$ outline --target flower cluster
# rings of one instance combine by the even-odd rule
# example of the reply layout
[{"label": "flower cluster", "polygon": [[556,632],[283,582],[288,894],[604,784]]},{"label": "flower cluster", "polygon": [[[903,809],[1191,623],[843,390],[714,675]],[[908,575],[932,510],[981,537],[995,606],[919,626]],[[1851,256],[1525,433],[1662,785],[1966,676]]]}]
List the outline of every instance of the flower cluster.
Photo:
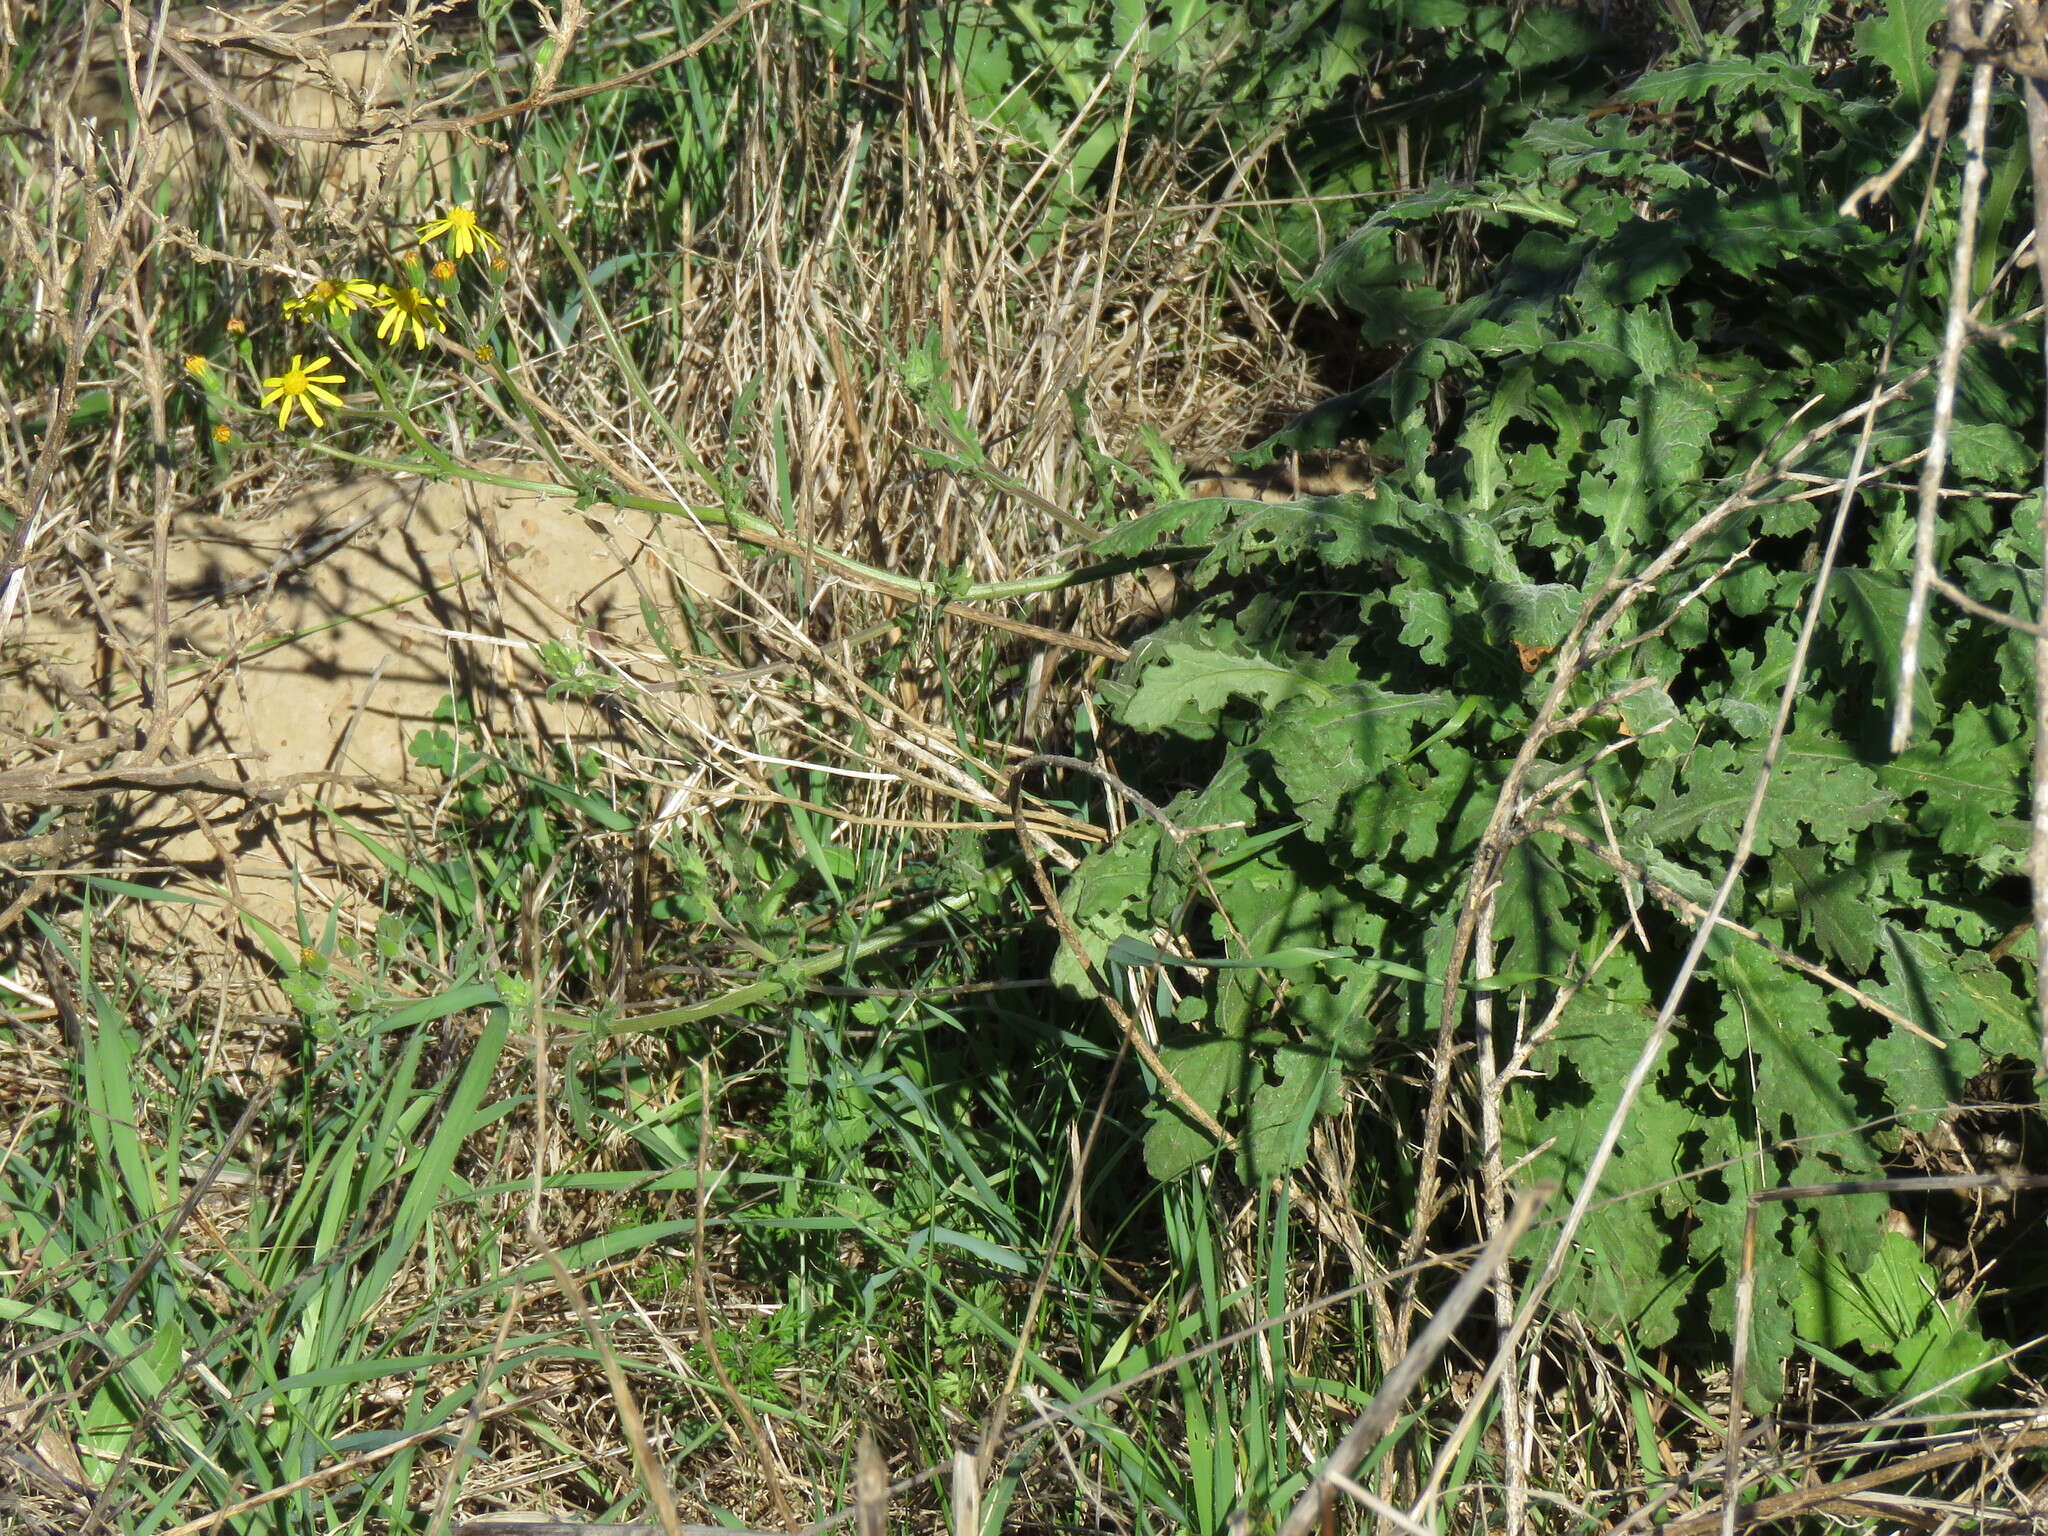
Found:
[{"label": "flower cluster", "polygon": [[[425,288],[421,255],[414,249],[402,257],[403,279],[393,283],[375,283],[358,278],[322,277],[281,304],[285,317],[338,330],[360,310],[377,315],[376,339],[398,349],[409,335],[415,350],[426,348],[429,331],[447,333],[447,296]],[[472,257],[496,273],[504,270],[500,239],[482,227],[474,209],[456,204],[414,231],[421,243],[445,242],[451,256],[435,258],[429,270],[436,285],[452,285],[457,275],[456,261]],[[326,386],[346,383],[345,374],[321,372],[333,359],[325,354],[308,363],[295,353],[287,371],[263,380],[262,407],[278,406],[278,427],[285,428],[294,410],[302,411],[316,429],[325,425],[320,406],[345,410],[345,401]],[[212,394],[218,387],[208,359],[194,354],[183,363],[191,377]],[[231,321],[230,332],[240,336],[245,328]],[[226,440],[217,429],[216,442]]]}]

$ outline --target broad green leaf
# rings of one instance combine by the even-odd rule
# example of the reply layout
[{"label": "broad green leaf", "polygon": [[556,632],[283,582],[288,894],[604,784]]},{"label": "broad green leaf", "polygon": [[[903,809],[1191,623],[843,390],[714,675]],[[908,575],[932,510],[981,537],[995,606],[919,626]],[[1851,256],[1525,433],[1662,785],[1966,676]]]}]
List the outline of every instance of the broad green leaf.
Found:
[{"label": "broad green leaf", "polygon": [[1635,132],[1619,114],[1591,121],[1580,119],[1545,119],[1532,124],[1525,132],[1523,145],[1543,158],[1552,181],[1562,184],[1586,172],[1640,176],[1657,185],[1689,185],[1697,179],[1693,174],[1668,160],[1668,143],[1661,134]]},{"label": "broad green leaf", "polygon": [[1887,1360],[1870,1372],[1877,1389],[1888,1395],[1902,1397],[1945,1388],[1919,1406],[1923,1412],[1959,1411],[1980,1400],[1983,1391],[2005,1377],[2010,1365],[1996,1359],[2003,1351],[1976,1330],[1972,1308],[1962,1299],[1942,1300],[1937,1277],[1911,1239],[1896,1232],[1884,1235],[1870,1263],[1854,1267],[1818,1243],[1807,1243],[1800,1256],[1802,1280],[1796,1315],[1800,1334],[1835,1352],[1851,1345]]},{"label": "broad green leaf", "polygon": [[[1881,818],[1895,802],[1897,793],[1881,784],[1878,771],[1861,763],[1845,748],[1814,738],[1796,738],[1785,746],[1768,788],[1754,848],[1764,858],[1809,836],[1827,844],[1838,844]],[[1682,837],[1696,838],[1705,848],[1732,850],[1755,787],[1756,768],[1751,755],[1718,743],[1700,750],[1688,765],[1685,793],[1677,800],[1633,819],[1634,830],[1662,846]]]},{"label": "broad green leaf", "polygon": [[[1225,1100],[1245,1069],[1246,1047],[1241,1041],[1211,1038],[1184,1045],[1163,1046],[1158,1054],[1186,1095],[1220,1120]],[[1219,1150],[1209,1136],[1162,1092],[1147,1113],[1152,1122],[1143,1140],[1146,1170],[1156,1181],[1169,1182],[1183,1175]]]},{"label": "broad green leaf", "polygon": [[1838,106],[1836,98],[1816,81],[1811,70],[1775,52],[1752,57],[1736,56],[1647,72],[1622,97],[1668,108],[1695,101],[1732,102],[1748,98],[1781,99],[1801,107],[1831,110]]},{"label": "broad green leaf", "polygon": [[1755,280],[1780,264],[1842,256],[1871,244],[1863,225],[1840,214],[1831,204],[1809,204],[1793,189],[1779,186],[1734,196],[1704,187],[1681,195],[1680,202],[1688,212],[1686,227],[1694,236],[1697,250],[1739,278]]},{"label": "broad green leaf", "polygon": [[1592,16],[1567,9],[1536,8],[1521,12],[1505,51],[1506,65],[1515,70],[1536,70],[1569,61],[1574,65],[1605,50],[1611,43],[1603,28]]},{"label": "broad green leaf", "polygon": [[2031,1011],[2014,990],[2009,976],[1979,950],[1953,954],[1933,936],[1889,923],[1880,925],[1884,979],[1868,989],[1946,1045],[1942,1050],[1895,1026],[1868,1048],[1869,1071],[1884,1085],[1891,1104],[1901,1111],[1932,1109],[1962,1100],[1966,1085],[1989,1057],[2029,1058],[2038,1045]]},{"label": "broad green leaf", "polygon": [[2025,741],[2005,733],[1987,710],[1966,706],[1952,713],[1947,741],[1930,740],[1915,744],[1882,770],[1882,782],[1908,798],[1915,822],[1936,838],[1941,851],[1968,856],[1980,853],[1994,842],[2001,824],[2020,815],[2026,794],[2029,754]]},{"label": "broad green leaf", "polygon": [[1217,536],[1214,547],[1197,566],[1193,579],[1195,586],[1207,585],[1223,573],[1242,575],[1275,563],[1293,566],[1312,560],[1332,569],[1357,565],[1376,552],[1373,510],[1361,492],[1348,495],[1248,507],[1229,529]]},{"label": "broad green leaf", "polygon": [[[1691,1110],[1664,1097],[1660,1085],[1671,1059],[1672,1043],[1667,1042],[1650,1089],[1636,1104],[1600,1187],[1607,1202],[1594,1206],[1574,1245],[1579,1256],[1565,1273],[1559,1298],[1603,1328],[1624,1329],[1639,1347],[1654,1348],[1671,1339],[1688,1304],[1692,1282],[1671,1262],[1679,1240],[1651,1191],[1685,1169],[1681,1158],[1699,1118]],[[1648,986],[1633,958],[1621,953],[1571,1000],[1532,1063],[1541,1075],[1542,1092],[1511,1095],[1504,1121],[1505,1153],[1511,1161],[1536,1153],[1527,1176],[1560,1179],[1565,1200],[1575,1196],[1625,1080],[1641,1051],[1655,1007]],[[1551,1239],[1540,1230],[1528,1240],[1531,1254],[1546,1252]]]},{"label": "broad green leaf", "polygon": [[1219,531],[1228,526],[1232,515],[1232,504],[1222,499],[1170,500],[1096,537],[1089,545],[1090,555],[1102,560],[1184,549],[1204,549],[1213,543]]},{"label": "broad green leaf", "polygon": [[1269,1074],[1252,1087],[1243,1150],[1247,1182],[1256,1183],[1278,1177],[1300,1165],[1306,1155],[1309,1133],[1318,1114],[1331,1112],[1341,1105],[1340,1068],[1328,1054],[1293,1048],[1277,1051]]},{"label": "broad green leaf", "polygon": [[1931,95],[1936,77],[1936,65],[1929,32],[1943,17],[1943,0],[1885,0],[1884,10],[1856,24],[1854,34],[1857,48],[1883,65],[1895,82],[1900,108],[1917,113]]},{"label": "broad green leaf", "polygon": [[1797,894],[1799,917],[1806,931],[1827,953],[1833,963],[1852,979],[1867,973],[1876,953],[1878,937],[1870,918],[1868,879],[1852,866],[1828,859],[1820,848],[1808,845],[1792,845],[1779,848],[1775,861],[1787,873]]},{"label": "broad green leaf", "polygon": [[[1778,963],[1757,945],[1733,939],[1714,969],[1724,997],[1714,1036],[1725,1058],[1738,1064],[1739,1091],[1761,1137],[1770,1143],[1796,1143],[1842,1177],[1874,1176],[1878,1170],[1876,1154],[1862,1128],[1869,1117],[1857,1098],[1861,1087],[1844,1055],[1829,995],[1816,983]],[[1852,1224],[1844,1229],[1845,1257],[1859,1263],[1875,1237],[1875,1226],[1857,1233]],[[1823,1203],[1824,1214],[1852,1202]]]},{"label": "broad green leaf", "polygon": [[1997,422],[1958,422],[1951,427],[1950,438],[1951,461],[1957,476],[2002,488],[2023,482],[2032,471],[2038,452],[2013,427]]},{"label": "broad green leaf", "polygon": [[1407,759],[1420,731],[1443,721],[1452,713],[1453,700],[1447,694],[1402,695],[1359,684],[1319,699],[1302,701],[1278,711],[1259,740],[1295,810],[1313,836],[1327,839],[1344,826],[1356,826],[1360,806],[1356,796],[1368,782],[1394,771]]},{"label": "broad green leaf", "polygon": [[1118,711],[1125,723],[1139,729],[1170,730],[1196,738],[1213,734],[1218,718],[1235,700],[1249,700],[1265,710],[1299,693],[1325,697],[1329,690],[1314,682],[1302,668],[1249,653],[1211,649],[1174,641],[1151,649],[1143,655],[1130,696]]},{"label": "broad green leaf", "polygon": [[[1738,1285],[1742,1283],[1745,1236],[1753,1196],[1776,1181],[1766,1182],[1764,1159],[1730,1116],[1722,1115],[1701,1126],[1699,1158],[1707,1166],[1723,1171],[1718,1192],[1691,1181],[1673,1188],[1664,1202],[1687,1228],[1686,1249],[1696,1272],[1718,1276],[1706,1309],[1716,1337],[1732,1340],[1736,1331]],[[1785,1387],[1783,1363],[1794,1348],[1794,1309],[1801,1277],[1787,1250],[1800,1240],[1803,1217],[1782,1201],[1760,1201],[1755,1206],[1756,1236],[1748,1342],[1750,1361],[1746,1401],[1753,1410],[1766,1411],[1781,1398]]]},{"label": "broad green leaf", "polygon": [[1538,647],[1559,645],[1565,640],[1585,601],[1577,588],[1560,583],[1494,583],[1485,593],[1489,627],[1503,642]]}]

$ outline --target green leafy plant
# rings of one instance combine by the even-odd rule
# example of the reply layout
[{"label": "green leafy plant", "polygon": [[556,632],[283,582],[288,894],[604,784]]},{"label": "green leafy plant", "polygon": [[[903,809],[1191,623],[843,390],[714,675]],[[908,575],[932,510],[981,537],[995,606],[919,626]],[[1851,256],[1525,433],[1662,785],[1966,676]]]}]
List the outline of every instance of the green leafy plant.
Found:
[{"label": "green leafy plant", "polygon": [[[1747,879],[1620,1134],[1559,1300],[1642,1347],[1728,1338],[1749,1197],[1780,1186],[1879,1176],[1904,1127],[1926,1125],[1988,1058],[2036,1054],[2019,971],[2031,676],[2023,636],[1949,611],[1922,650],[1917,739],[1898,755],[1883,744],[1910,584],[1911,461],[1928,433],[1945,279],[1916,260],[1905,221],[1924,192],[1941,218],[1952,198],[1943,166],[1920,166],[1866,222],[1837,210],[1906,132],[1927,14],[1902,7],[1859,32],[1862,55],[1822,75],[1796,15],[1778,15],[1779,50],[1730,51],[1652,72],[1603,112],[1533,120],[1492,148],[1488,173],[1383,208],[1324,264],[1312,291],[1377,315],[1411,347],[1389,376],[1304,418],[1273,451],[1362,436],[1396,466],[1372,493],[1276,507],[1213,501],[1166,506],[1098,541],[1105,556],[1182,550],[1197,601],[1141,645],[1107,691],[1121,721],[1183,742],[1176,837],[1143,823],[1082,864],[1065,894],[1089,943],[1162,1020],[1161,1057],[1182,1091],[1233,1131],[1240,1175],[1265,1180],[1301,1161],[1308,1127],[1363,1073],[1424,1121],[1431,1109],[1382,1079],[1386,1057],[1436,1040],[1448,979],[1485,1008],[1476,1091],[1499,1109],[1492,1168],[1581,1183],[1736,839],[1782,694],[1793,696]],[[1885,1387],[1924,1386],[1933,1362],[1988,1359],[1965,1313],[1874,1305],[1858,1286],[1898,1284],[1900,1254],[1879,1248],[1881,1194],[1765,1205],[1756,1260],[1755,1392],[1774,1396],[1798,1327],[1823,1350],[1853,1339],[1899,1360]],[[2040,385],[2031,342],[1965,354],[1940,555],[1981,603],[2034,609]],[[1464,293],[1430,287],[1404,256],[1412,231],[1477,226],[1486,278]],[[1171,1180],[1220,1150],[1164,1090],[1148,1111],[1147,1166]],[[1856,463],[1868,480],[1825,590],[1815,574],[1830,500]],[[1412,1204],[1387,1219],[1433,1223],[1437,1170],[1383,1132]],[[1698,152],[1738,130],[1787,148],[1763,169]],[[2016,110],[1997,115],[1995,187],[2024,159]],[[2026,301],[1999,281],[1978,296],[1979,319],[1995,327]],[[1804,673],[1790,671],[1805,610],[1820,621]],[[1475,860],[1487,886],[1460,928]]]}]

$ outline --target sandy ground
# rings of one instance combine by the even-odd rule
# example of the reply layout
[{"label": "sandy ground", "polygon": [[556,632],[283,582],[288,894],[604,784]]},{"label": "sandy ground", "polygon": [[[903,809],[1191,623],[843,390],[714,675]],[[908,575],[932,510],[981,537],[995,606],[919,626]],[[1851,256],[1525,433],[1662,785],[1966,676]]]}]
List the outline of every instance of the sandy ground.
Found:
[{"label": "sandy ground", "polygon": [[[227,823],[195,828],[188,806],[160,797],[148,823],[125,830],[175,886],[219,892],[285,932],[302,895],[314,911],[340,901],[365,856],[358,843],[335,832],[329,812],[370,828],[419,812],[422,795],[440,783],[412,754],[419,734],[445,725],[455,697],[475,709],[478,728],[535,752],[606,737],[605,720],[585,702],[552,697],[540,647],[552,643],[592,658],[664,660],[664,648],[687,647],[681,603],[714,601],[727,590],[712,548],[686,523],[478,485],[369,478],[319,488],[242,517],[182,519],[167,555],[166,606],[172,637],[171,757],[207,759],[214,773],[285,790],[282,798]],[[148,551],[125,551],[101,586],[100,610],[82,600],[32,613],[9,639],[0,721],[29,734],[66,729],[66,690],[131,675],[103,636],[128,635],[144,656],[153,620]],[[115,717],[125,723],[147,718],[142,695],[131,686]]]}]

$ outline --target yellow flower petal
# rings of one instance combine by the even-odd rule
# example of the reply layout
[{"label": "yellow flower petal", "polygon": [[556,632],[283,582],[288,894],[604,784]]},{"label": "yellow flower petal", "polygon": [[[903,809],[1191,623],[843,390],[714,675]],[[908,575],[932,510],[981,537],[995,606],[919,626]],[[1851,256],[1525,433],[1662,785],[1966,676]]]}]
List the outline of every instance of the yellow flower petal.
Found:
[{"label": "yellow flower petal", "polygon": [[416,233],[421,240],[448,239],[455,259],[464,258],[479,250],[492,251],[498,249],[501,243],[496,236],[481,227],[475,210],[463,205],[451,205],[442,216],[418,227]]},{"label": "yellow flower petal", "polygon": [[277,403],[279,429],[285,428],[294,407],[303,411],[315,428],[324,427],[324,421],[317,404],[324,403],[336,408],[345,408],[345,402],[322,385],[345,382],[345,374],[321,374],[316,371],[330,364],[329,356],[318,357],[308,366],[300,355],[294,354],[290,368],[280,375],[262,380],[266,390],[260,402],[263,409]]}]

